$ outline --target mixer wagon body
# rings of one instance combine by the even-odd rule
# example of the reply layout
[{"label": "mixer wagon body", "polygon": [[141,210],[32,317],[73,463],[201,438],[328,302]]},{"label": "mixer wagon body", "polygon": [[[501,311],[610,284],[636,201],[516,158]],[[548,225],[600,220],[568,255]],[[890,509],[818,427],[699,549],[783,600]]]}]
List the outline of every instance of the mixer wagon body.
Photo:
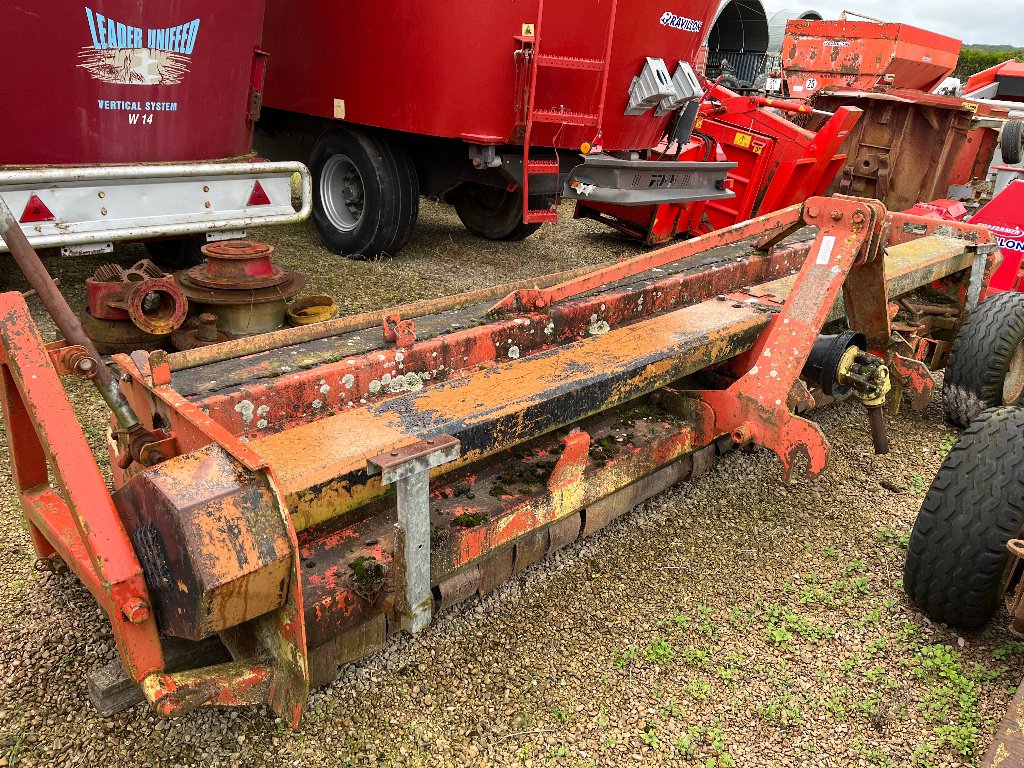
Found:
[{"label": "mixer wagon body", "polygon": [[[1,0],[7,54],[14,71],[4,84],[6,110],[0,129],[0,190],[32,242],[39,246],[62,246],[74,251],[104,251],[115,240],[238,230],[247,225],[301,220],[291,203],[290,176],[301,167],[255,164],[250,153],[253,127],[259,109],[266,59],[261,47],[264,0],[237,0],[214,8],[196,0],[170,0],[160,3],[131,0],[56,0],[35,6]],[[257,181],[265,194],[252,196]]]},{"label": "mixer wagon body", "polygon": [[[524,27],[540,23],[545,53],[576,58],[580,68],[552,69],[538,78],[535,99],[538,106],[581,113],[596,109],[601,72],[586,68],[585,61],[603,60],[608,23],[613,24],[601,145],[607,150],[645,149],[656,144],[670,116],[624,115],[630,84],[650,56],[669,63],[693,60],[719,3],[715,0],[621,2],[612,21],[613,0],[544,4],[542,21],[539,17],[539,0],[511,3],[498,0],[456,0],[452,2],[339,3],[316,0],[298,3],[273,0],[268,3],[265,45],[273,58],[273,68],[268,72],[265,106],[413,134],[458,139],[481,144],[521,144],[521,128],[516,118],[517,53],[521,50]],[[595,127],[565,123],[537,127],[534,144],[573,150],[595,138]],[[677,14],[677,25],[667,23],[666,12]]]},{"label": "mixer wagon body", "polygon": [[264,45],[272,58],[261,125],[267,152],[279,157],[308,159],[316,179],[314,219],[327,245],[339,254],[365,256],[396,252],[411,235],[420,195],[448,197],[471,233],[492,239],[519,240],[558,216],[553,204],[563,197],[643,204],[732,197],[723,184],[726,167],[712,163],[685,166],[649,159],[646,153],[679,121],[685,107],[700,97],[700,86],[690,68],[717,9],[716,0],[664,3],[610,0],[559,2],[409,2],[387,4],[269,1]]}]

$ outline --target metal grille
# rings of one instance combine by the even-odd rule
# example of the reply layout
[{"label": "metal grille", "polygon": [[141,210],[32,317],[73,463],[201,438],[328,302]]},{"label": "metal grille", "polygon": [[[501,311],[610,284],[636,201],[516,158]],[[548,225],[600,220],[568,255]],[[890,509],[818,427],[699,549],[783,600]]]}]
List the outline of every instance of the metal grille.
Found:
[{"label": "metal grille", "polygon": [[706,68],[706,76],[712,81],[721,75],[721,65],[723,60],[728,60],[738,79],[752,85],[758,75],[764,71],[765,61],[765,54],[761,52],[709,51]]}]

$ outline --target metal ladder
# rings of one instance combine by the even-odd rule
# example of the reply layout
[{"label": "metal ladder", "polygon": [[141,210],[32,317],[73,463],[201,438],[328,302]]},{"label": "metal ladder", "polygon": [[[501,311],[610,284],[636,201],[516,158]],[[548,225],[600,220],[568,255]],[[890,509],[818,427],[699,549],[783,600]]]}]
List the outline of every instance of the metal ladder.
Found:
[{"label": "metal ladder", "polygon": [[[529,181],[531,176],[549,175],[557,177],[559,173],[559,163],[557,159],[530,159],[531,138],[534,124],[542,123],[577,126],[594,126],[599,136],[604,112],[604,105],[609,73],[607,64],[610,57],[618,0],[611,0],[611,4],[602,58],[593,59],[542,53],[541,48],[541,38],[544,0],[539,0],[536,20],[532,38],[524,34],[520,39],[525,44],[532,44],[533,56],[529,60],[529,82],[526,107],[525,131],[523,145],[523,173],[522,190],[524,223],[555,222],[559,216],[554,208],[531,209],[529,205]],[[538,72],[542,68],[591,71],[600,74],[600,85],[596,111],[586,112],[550,109],[542,110],[534,108]]]}]

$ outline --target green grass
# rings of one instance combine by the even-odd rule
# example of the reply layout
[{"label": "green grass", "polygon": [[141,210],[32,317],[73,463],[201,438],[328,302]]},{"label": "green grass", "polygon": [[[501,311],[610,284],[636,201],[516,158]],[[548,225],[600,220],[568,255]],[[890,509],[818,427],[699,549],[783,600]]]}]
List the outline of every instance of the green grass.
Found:
[{"label": "green grass", "polygon": [[627,667],[637,658],[638,650],[635,645],[630,644],[626,648],[613,650],[612,658],[612,662],[615,667],[619,669],[623,669]]},{"label": "green grass", "polygon": [[657,637],[644,648],[644,656],[647,661],[656,664],[662,664],[673,660],[676,655],[674,650],[668,640],[663,637]]}]

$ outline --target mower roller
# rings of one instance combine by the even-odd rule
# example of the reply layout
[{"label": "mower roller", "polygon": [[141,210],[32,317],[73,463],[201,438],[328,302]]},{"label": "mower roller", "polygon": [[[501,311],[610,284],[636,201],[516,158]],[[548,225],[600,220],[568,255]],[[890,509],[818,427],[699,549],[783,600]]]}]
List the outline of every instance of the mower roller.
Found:
[{"label": "mower roller", "polygon": [[[109,492],[57,376],[104,368],[53,303],[47,305],[72,345],[44,344],[21,294],[0,294],[0,391],[16,489],[41,565],[71,568],[110,617],[125,675],[165,717],[206,705],[267,704],[288,726],[298,727],[309,689],[334,679],[340,664],[374,651],[396,630],[421,631],[437,611],[493,588],[579,536],[591,534],[644,499],[703,470],[729,445],[756,443],[777,453],[786,478],[817,475],[825,468],[829,449],[821,429],[802,414],[814,405],[850,395],[866,405],[877,450],[886,450],[881,404],[910,389],[916,409],[926,406],[933,386],[929,369],[941,366],[960,319],[984,296],[999,253],[988,230],[967,224],[889,212],[876,200],[822,197],[612,265],[189,350],[115,355],[116,409],[108,441],[115,491]],[[925,287],[949,308],[941,323],[900,321],[894,301]],[[21,265],[39,264],[16,224],[8,218],[2,234]],[[229,662],[199,662],[212,637],[228,649]],[[27,270],[41,296],[56,294],[44,272]]]}]

